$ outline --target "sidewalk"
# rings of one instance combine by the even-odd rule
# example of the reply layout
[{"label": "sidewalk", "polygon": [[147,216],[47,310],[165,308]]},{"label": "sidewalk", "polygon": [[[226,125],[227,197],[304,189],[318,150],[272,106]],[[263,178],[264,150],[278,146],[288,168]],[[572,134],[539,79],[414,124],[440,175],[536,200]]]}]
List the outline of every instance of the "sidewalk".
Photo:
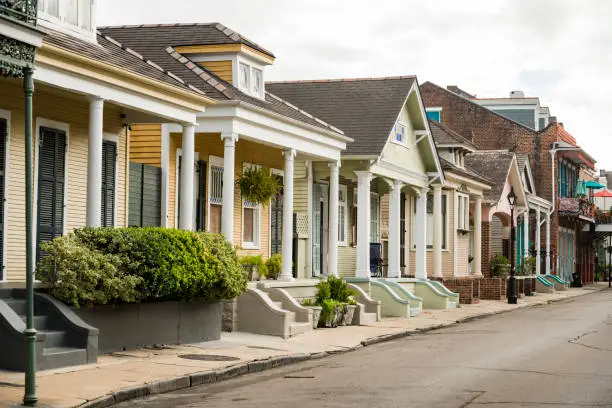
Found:
[{"label": "sidewalk", "polygon": [[[482,301],[474,305],[462,305],[459,309],[445,310],[425,310],[420,316],[411,318],[388,318],[367,326],[350,326],[331,329],[320,329],[288,339],[244,333],[224,333],[219,341],[185,345],[141,349],[99,356],[97,364],[44,371],[37,373],[37,390],[40,406],[61,407],[105,407],[113,403],[144,395],[165,392],[220,380],[249,372],[253,372],[299,361],[323,357],[327,354],[346,351],[423,331],[446,326],[480,317],[571,298],[607,288],[607,284],[598,284],[580,288],[572,288],[567,291],[520,298],[518,306],[499,301]],[[0,371],[0,406],[17,406],[22,400],[24,377],[23,373]]]}]

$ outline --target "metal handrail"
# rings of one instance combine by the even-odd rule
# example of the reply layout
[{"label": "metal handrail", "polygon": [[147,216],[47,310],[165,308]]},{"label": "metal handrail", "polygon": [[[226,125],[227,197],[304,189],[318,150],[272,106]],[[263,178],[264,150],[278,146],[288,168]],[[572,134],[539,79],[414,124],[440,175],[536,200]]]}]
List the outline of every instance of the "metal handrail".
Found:
[{"label": "metal handrail", "polygon": [[0,0],[0,17],[5,16],[24,23],[35,25],[37,16],[37,0]]}]

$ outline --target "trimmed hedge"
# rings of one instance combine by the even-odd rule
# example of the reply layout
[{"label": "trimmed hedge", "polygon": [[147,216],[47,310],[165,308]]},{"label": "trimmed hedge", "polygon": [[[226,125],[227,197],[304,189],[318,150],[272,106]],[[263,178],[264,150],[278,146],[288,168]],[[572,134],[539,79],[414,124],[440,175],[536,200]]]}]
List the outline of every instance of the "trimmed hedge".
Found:
[{"label": "trimmed hedge", "polygon": [[66,303],[76,306],[115,303],[123,303],[177,300],[194,301],[216,301],[233,298],[246,291],[247,277],[233,248],[221,235],[214,234],[153,227],[141,228],[84,228],[44,244],[42,248],[47,254],[38,265],[37,278],[48,285],[51,294]]}]

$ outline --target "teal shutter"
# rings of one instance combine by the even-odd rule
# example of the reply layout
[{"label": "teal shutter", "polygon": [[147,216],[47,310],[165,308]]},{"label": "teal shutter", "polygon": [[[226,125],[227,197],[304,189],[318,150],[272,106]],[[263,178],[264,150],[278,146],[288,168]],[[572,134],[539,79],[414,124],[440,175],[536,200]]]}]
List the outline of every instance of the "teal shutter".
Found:
[{"label": "teal shutter", "polygon": [[116,164],[117,146],[115,142],[107,141],[103,141],[102,153],[102,192],[101,199],[102,203],[101,214],[101,226],[106,227],[114,227],[115,198],[116,172]]},{"label": "teal shutter", "polygon": [[43,255],[40,249],[40,244],[53,239],[63,234],[64,213],[65,165],[66,134],[62,131],[41,127],[40,131],[38,173],[37,229],[37,258]]}]

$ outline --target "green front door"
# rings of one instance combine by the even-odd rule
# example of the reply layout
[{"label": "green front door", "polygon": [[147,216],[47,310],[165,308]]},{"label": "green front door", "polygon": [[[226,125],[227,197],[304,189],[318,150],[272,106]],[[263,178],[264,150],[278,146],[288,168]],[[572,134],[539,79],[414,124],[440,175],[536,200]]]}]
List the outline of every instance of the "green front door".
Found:
[{"label": "green front door", "polygon": [[65,167],[66,134],[62,131],[50,128],[40,127],[40,134],[38,160],[38,185],[37,214],[37,260],[41,255],[40,244],[53,239],[63,234],[64,216]]}]

